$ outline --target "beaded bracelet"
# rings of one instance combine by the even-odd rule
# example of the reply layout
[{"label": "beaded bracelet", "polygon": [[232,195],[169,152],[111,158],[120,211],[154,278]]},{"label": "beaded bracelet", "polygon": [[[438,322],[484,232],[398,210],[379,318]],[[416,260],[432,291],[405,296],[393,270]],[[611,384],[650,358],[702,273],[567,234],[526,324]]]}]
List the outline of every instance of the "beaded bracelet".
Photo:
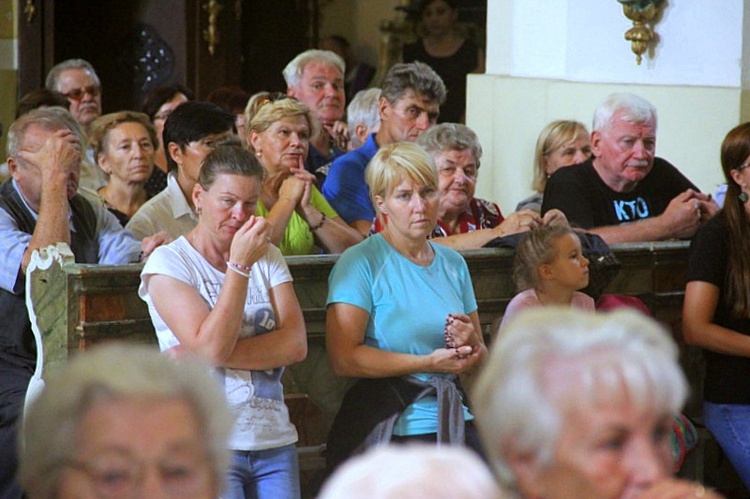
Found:
[{"label": "beaded bracelet", "polygon": [[322,217],[320,221],[316,226],[312,227],[311,226],[312,231],[316,231],[321,228],[327,219],[327,218],[325,214],[321,212],[321,215]]},{"label": "beaded bracelet", "polygon": [[242,276],[248,278],[250,277],[250,273],[251,267],[233,262],[227,262],[227,268]]}]

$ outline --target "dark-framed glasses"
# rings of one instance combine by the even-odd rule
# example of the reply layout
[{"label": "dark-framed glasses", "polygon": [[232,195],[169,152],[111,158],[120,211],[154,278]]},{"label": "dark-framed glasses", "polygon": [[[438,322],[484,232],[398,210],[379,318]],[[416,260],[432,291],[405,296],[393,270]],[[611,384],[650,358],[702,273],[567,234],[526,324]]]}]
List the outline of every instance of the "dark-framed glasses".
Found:
[{"label": "dark-framed glasses", "polygon": [[73,89],[68,92],[63,94],[68,98],[74,101],[81,101],[84,97],[86,93],[94,97],[100,96],[101,89],[98,85],[93,85],[82,88],[77,88]]}]

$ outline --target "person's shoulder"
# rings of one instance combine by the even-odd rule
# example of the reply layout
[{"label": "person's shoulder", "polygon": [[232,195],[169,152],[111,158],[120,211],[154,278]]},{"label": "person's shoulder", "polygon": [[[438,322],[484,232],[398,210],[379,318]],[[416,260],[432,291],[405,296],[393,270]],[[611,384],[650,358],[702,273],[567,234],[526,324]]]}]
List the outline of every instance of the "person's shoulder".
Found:
[{"label": "person's shoulder", "polygon": [[501,211],[498,205],[492,201],[477,197],[473,197],[470,202],[473,206],[480,207],[487,211],[501,215]]},{"label": "person's shoulder", "polygon": [[566,167],[560,168],[551,175],[548,180],[548,186],[550,183],[555,184],[561,182],[568,182],[586,180],[591,179],[598,176],[591,160],[590,159],[582,163]]},{"label": "person's shoulder", "polygon": [[466,263],[464,258],[459,252],[444,245],[430,242],[430,244],[434,250],[435,254],[440,258],[442,258],[448,261],[452,264],[465,265]]}]

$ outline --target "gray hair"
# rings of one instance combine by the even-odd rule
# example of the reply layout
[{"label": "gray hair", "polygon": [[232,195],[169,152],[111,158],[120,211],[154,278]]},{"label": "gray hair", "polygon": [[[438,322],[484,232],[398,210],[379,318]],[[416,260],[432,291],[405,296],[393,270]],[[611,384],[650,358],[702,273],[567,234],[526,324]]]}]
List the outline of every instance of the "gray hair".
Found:
[{"label": "gray hair", "polygon": [[410,90],[417,94],[425,97],[442,105],[445,101],[447,94],[446,88],[440,76],[429,66],[421,62],[417,61],[410,63],[397,63],[388,72],[382,82],[382,96],[392,105],[405,96],[406,92]]},{"label": "gray hair", "polygon": [[472,450],[458,446],[438,446],[423,444],[408,444],[404,445],[384,445],[375,447],[362,455],[351,458],[338,469],[325,484],[318,499],[384,499],[396,497],[410,499],[428,497],[436,499],[448,499],[458,497],[469,499],[498,499],[500,490],[487,466]]},{"label": "gray hair", "polygon": [[232,426],[232,419],[218,381],[212,378],[208,367],[193,359],[174,361],[165,357],[154,347],[119,344],[110,344],[76,356],[61,372],[47,378],[46,386],[40,395],[31,405],[25,416],[20,445],[20,482],[32,497],[53,498],[62,472],[60,464],[73,457],[78,446],[78,427],[92,405],[110,400],[153,400],[176,399],[185,401],[189,405],[200,425],[217,490],[222,487],[225,472],[229,464],[228,439]]},{"label": "gray hair", "polygon": [[47,107],[35,109],[20,117],[11,125],[8,131],[6,149],[8,157],[12,157],[18,160],[18,155],[22,147],[26,133],[31,126],[38,126],[50,131],[55,131],[65,129],[69,129],[76,134],[84,149],[86,145],[85,135],[80,126],[66,109],[59,107]]},{"label": "gray hair", "polygon": [[469,150],[472,154],[477,164],[477,169],[480,165],[480,161],[482,154],[482,148],[477,135],[472,129],[462,124],[452,123],[443,123],[431,127],[419,136],[416,143],[425,149],[433,158],[441,152],[454,150],[459,151]]},{"label": "gray hair", "polygon": [[658,121],[656,108],[648,101],[641,97],[631,93],[615,93],[610,95],[599,105],[595,111],[593,121],[593,131],[602,131],[606,129],[611,125],[615,114],[621,111],[623,120],[633,123],[642,123],[653,121],[655,129]]},{"label": "gray hair", "polygon": [[83,59],[69,59],[59,63],[52,68],[47,75],[45,85],[48,90],[53,91],[59,91],[58,82],[60,75],[63,71],[71,69],[81,69],[88,70],[91,74],[97,87],[101,87],[101,82],[93,66],[87,61]]},{"label": "gray hair", "polygon": [[347,116],[350,142],[352,146],[356,148],[362,145],[359,140],[356,134],[356,127],[363,124],[368,130],[372,130],[380,123],[379,108],[378,104],[381,94],[381,88],[370,88],[370,89],[359,91],[354,97],[347,108]]},{"label": "gray hair", "polygon": [[678,350],[669,333],[654,320],[632,310],[620,310],[610,313],[594,314],[568,308],[548,306],[523,311],[498,333],[489,358],[473,391],[476,422],[491,464],[504,487],[517,492],[517,485],[506,458],[508,450],[529,455],[539,466],[549,466],[565,426],[561,400],[595,403],[605,400],[628,398],[639,410],[651,411],[656,414],[673,414],[681,409],[687,394],[687,383],[678,363]]},{"label": "gray hair", "polygon": [[343,78],[345,74],[345,62],[340,56],[331,51],[315,49],[310,49],[299,54],[287,64],[282,73],[288,88],[297,88],[300,84],[302,75],[307,64],[315,62],[336,67],[341,73]]}]

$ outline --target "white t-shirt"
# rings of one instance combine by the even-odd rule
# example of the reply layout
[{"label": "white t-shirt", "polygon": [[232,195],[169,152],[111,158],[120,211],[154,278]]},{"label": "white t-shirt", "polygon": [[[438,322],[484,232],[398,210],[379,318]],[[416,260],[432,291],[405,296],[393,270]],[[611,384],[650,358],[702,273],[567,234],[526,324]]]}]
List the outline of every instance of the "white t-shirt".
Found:
[{"label": "white t-shirt", "polygon": [[[291,444],[297,441],[296,429],[290,422],[287,408],[284,402],[281,380],[283,368],[264,371],[253,371],[222,368],[216,371],[221,375],[228,401],[236,420],[229,448],[235,450],[263,450]],[[142,279],[138,295],[147,303],[162,352],[179,344],[179,341],[165,323],[154,306],[148,292],[149,276],[155,274],[171,276],[196,288],[211,310],[215,306],[225,275],[207,262],[189,243],[184,237],[180,237],[171,244],[157,248],[150,256],[141,274]],[[270,302],[268,290],[292,279],[285,260],[276,246],[270,246],[266,255],[252,266],[240,338],[269,333],[276,329],[275,315]]]}]

